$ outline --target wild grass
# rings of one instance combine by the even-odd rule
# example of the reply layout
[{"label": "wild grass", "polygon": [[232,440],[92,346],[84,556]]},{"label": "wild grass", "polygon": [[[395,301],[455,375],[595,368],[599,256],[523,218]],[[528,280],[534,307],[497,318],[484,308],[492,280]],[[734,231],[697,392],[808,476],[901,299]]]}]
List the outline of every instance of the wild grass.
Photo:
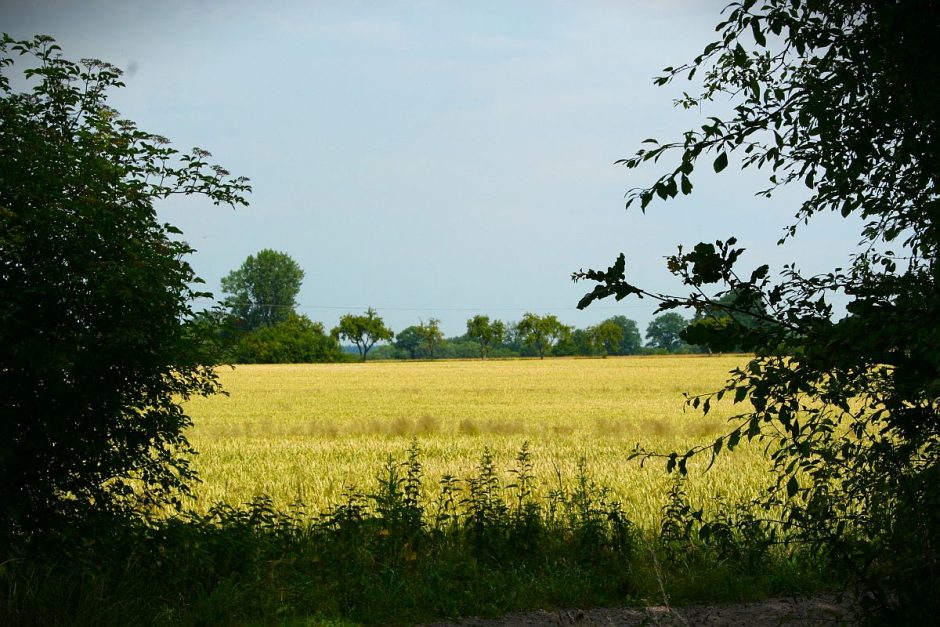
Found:
[{"label": "wild grass", "polygon": [[[659,463],[642,467],[626,459],[636,443],[666,450],[685,448],[720,433],[734,408],[729,402],[715,406],[707,417],[685,408],[682,392],[699,393],[717,388],[731,368],[744,362],[743,356],[667,356],[596,359],[501,360],[252,366],[240,366],[220,372],[228,396],[193,400],[187,407],[196,424],[190,436],[200,454],[194,463],[203,479],[195,507],[204,511],[214,502],[243,503],[262,493],[271,497],[278,508],[303,500],[313,511],[331,506],[346,492],[369,483],[389,456],[400,456],[414,436],[421,447],[427,479],[425,497],[432,499],[442,476],[461,476],[474,466],[483,448],[488,446],[497,467],[507,469],[524,442],[529,442],[535,480],[545,488],[564,488],[583,461],[597,482],[609,487],[631,519],[647,529],[656,525],[669,483]],[[694,474],[687,489],[694,498],[721,496],[736,500],[752,494],[766,482],[764,458],[759,450],[745,446],[719,460],[707,475]]]}]

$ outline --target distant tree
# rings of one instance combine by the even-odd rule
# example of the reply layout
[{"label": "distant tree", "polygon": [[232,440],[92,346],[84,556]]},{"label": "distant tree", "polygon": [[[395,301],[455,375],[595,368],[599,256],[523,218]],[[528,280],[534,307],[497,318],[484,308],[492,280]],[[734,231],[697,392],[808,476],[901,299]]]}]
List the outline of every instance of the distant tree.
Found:
[{"label": "distant tree", "polygon": [[[380,360],[400,360],[408,358],[408,354],[401,350],[395,345],[395,344],[389,343],[391,344],[377,345],[370,352],[370,357],[373,361]],[[347,355],[350,353],[343,353]]]},{"label": "distant tree", "polygon": [[[479,344],[465,335],[445,339],[442,345],[442,354],[446,354],[448,358],[471,359],[479,357]],[[492,354],[488,352],[488,357]]]},{"label": "distant tree", "polygon": [[395,341],[395,346],[407,354],[410,359],[416,359],[421,348],[422,340],[422,336],[419,327],[415,326],[410,326],[397,333]]},{"label": "distant tree", "polygon": [[643,343],[637,323],[633,320],[621,315],[610,317],[606,322],[612,322],[616,324],[620,327],[622,334],[622,338],[618,350],[612,354],[625,355],[631,355],[639,353]]},{"label": "distant tree", "polygon": [[552,353],[557,356],[590,356],[597,355],[599,352],[593,332],[593,328],[586,329],[573,329],[567,336],[560,339],[553,348]]},{"label": "distant tree", "polygon": [[230,295],[221,302],[236,319],[239,328],[250,331],[261,327],[274,325],[289,319],[297,305],[296,299],[304,278],[304,271],[288,254],[267,248],[247,257],[240,267],[222,278],[222,291]]},{"label": "distant tree", "polygon": [[593,344],[602,351],[605,357],[608,355],[615,355],[619,353],[623,339],[623,330],[621,326],[612,320],[606,320],[597,325],[590,328],[590,334],[593,340]]},{"label": "distant tree", "polygon": [[570,335],[571,328],[563,324],[553,315],[538,316],[532,313],[526,313],[517,325],[517,329],[523,343],[533,348],[542,359],[557,343]]},{"label": "distant tree", "polygon": [[240,336],[234,350],[233,359],[234,363],[297,363],[334,362],[343,360],[343,354],[335,337],[326,334],[322,323],[311,321],[307,316],[292,314],[288,319],[273,326],[264,326]]},{"label": "distant tree", "polygon": [[688,325],[688,321],[678,313],[668,312],[657,317],[648,325],[646,333],[650,346],[660,348],[670,353],[680,352],[686,345],[682,338],[682,334]]},{"label": "distant tree", "polygon": [[347,314],[341,317],[338,326],[331,331],[335,337],[342,337],[352,342],[357,347],[362,361],[366,360],[369,350],[379,341],[391,341],[394,336],[393,332],[385,325],[383,320],[371,306],[364,315],[358,316]]},{"label": "distant tree", "polygon": [[479,355],[481,359],[485,359],[493,348],[502,342],[505,331],[505,327],[504,323],[498,320],[491,322],[489,317],[485,315],[477,315],[467,321],[467,336],[476,341],[479,345]]},{"label": "distant tree", "polygon": [[519,331],[519,321],[507,323],[504,335],[503,344],[504,349],[510,351],[513,356],[524,356],[524,352],[528,350],[531,354],[528,356],[534,356],[535,352],[524,344],[522,340],[522,336]]},{"label": "distant tree", "polygon": [[743,290],[729,290],[715,297],[714,304],[704,304],[697,309],[690,324],[683,333],[683,339],[690,344],[702,346],[702,350],[724,352],[739,352],[752,343],[750,336],[761,335],[769,324],[766,305],[756,293]]},{"label": "distant tree", "polygon": [[240,267],[221,279],[222,291],[229,295],[223,302],[238,322],[239,327],[246,330],[252,330],[260,327],[274,325],[287,320],[294,312],[296,305],[296,297],[299,292],[304,275],[304,271],[288,254],[265,248],[253,256],[249,255]]},{"label": "distant tree", "polygon": [[417,330],[423,346],[426,350],[429,358],[433,359],[437,350],[444,338],[443,334],[439,327],[440,320],[434,318],[430,318],[427,323],[422,322],[418,325]]},{"label": "distant tree", "polygon": [[231,179],[221,167],[208,165],[203,149],[180,155],[163,137],[142,131],[107,105],[108,91],[121,86],[119,69],[102,61],[84,60],[80,64],[65,59],[51,37],[19,41],[0,36],[0,394],[0,534],[5,539],[63,524],[89,511],[143,514],[178,504],[194,475],[190,462],[192,450],[184,434],[192,424],[182,405],[189,396],[213,394],[219,387],[207,346],[210,315],[192,311],[193,300],[207,295],[192,288],[200,282],[185,259],[193,250],[178,237],[181,231],[158,220],[155,204],[173,194],[200,195],[216,204],[246,204],[247,178]]}]

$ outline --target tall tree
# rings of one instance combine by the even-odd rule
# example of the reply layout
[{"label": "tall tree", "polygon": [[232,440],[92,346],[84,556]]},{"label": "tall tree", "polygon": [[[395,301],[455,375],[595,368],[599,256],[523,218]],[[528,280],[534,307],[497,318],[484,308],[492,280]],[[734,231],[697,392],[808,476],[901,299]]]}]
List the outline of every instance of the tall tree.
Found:
[{"label": "tall tree", "polygon": [[395,340],[395,347],[406,352],[411,359],[416,359],[422,343],[422,337],[418,326],[408,326],[397,334]]},{"label": "tall tree", "polygon": [[426,323],[422,321],[416,328],[417,332],[421,339],[423,346],[426,350],[429,358],[433,359],[436,351],[441,344],[444,338],[443,333],[439,328],[440,321],[435,318],[431,318]]},{"label": "tall tree", "polygon": [[517,325],[517,329],[522,339],[523,343],[535,349],[541,359],[558,343],[568,337],[571,332],[571,328],[563,324],[553,315],[539,316],[533,313],[526,313]]},{"label": "tall tree", "polygon": [[604,356],[619,354],[624,333],[622,327],[612,320],[607,320],[590,328],[590,335],[592,339],[592,343],[596,346],[598,350],[602,351]]},{"label": "tall tree", "polygon": [[682,338],[682,334],[688,325],[688,321],[678,313],[670,312],[659,315],[650,322],[647,328],[646,335],[650,346],[663,349],[671,353],[680,352],[686,345]]},{"label": "tall tree", "polygon": [[181,404],[190,396],[212,394],[218,386],[202,332],[212,326],[190,308],[195,297],[207,296],[190,287],[199,282],[185,258],[193,250],[178,238],[180,231],[157,220],[154,203],[173,194],[199,194],[216,204],[244,205],[248,179],[231,179],[223,168],[207,164],[208,152],[178,153],[160,136],[142,131],[107,105],[109,91],[122,85],[117,67],[98,61],[69,62],[49,36],[18,42],[5,35],[0,40],[0,334],[0,534],[35,531],[87,510],[144,512],[176,503],[194,475],[188,461],[192,452],[184,432],[192,425]]},{"label": "tall tree", "polygon": [[362,361],[366,361],[367,354],[378,341],[391,341],[394,336],[393,332],[385,325],[383,320],[373,308],[369,307],[364,315],[359,316],[348,314],[342,316],[337,327],[333,329],[332,334],[336,337],[342,337],[351,342],[357,347]]},{"label": "tall tree", "polygon": [[[728,6],[717,37],[691,64],[667,69],[659,84],[694,74],[703,77],[704,90],[681,100],[682,107],[696,108],[718,97],[731,99],[735,106],[725,118],[711,118],[673,143],[654,142],[622,162],[631,169],[675,155],[676,166],[648,187],[630,191],[628,203],[638,201],[644,210],[655,198],[667,199],[692,192],[691,176],[703,158],[716,173],[725,169],[736,152],[743,167],[767,170],[770,197],[778,187],[795,183],[809,190],[783,240],[800,237],[800,225],[825,212],[862,218],[861,246],[844,264],[827,273],[806,278],[796,266],[785,266],[775,283],[767,265],[741,270],[736,239],[700,243],[669,258],[667,266],[691,288],[688,296],[657,295],[627,281],[624,255],[608,269],[575,274],[598,283],[579,306],[607,296],[641,295],[658,299],[661,309],[728,307],[702,294],[713,285],[765,304],[766,314],[748,311],[766,323],[749,328],[730,315],[712,329],[700,329],[695,341],[715,346],[736,342],[757,355],[746,367],[733,371],[727,385],[716,393],[747,404],[726,434],[706,446],[667,457],[667,467],[683,472],[688,457],[734,449],[743,438],[765,440],[775,471],[769,487],[752,505],[768,512],[758,516],[773,533],[817,548],[854,575],[895,625],[933,623],[940,610],[940,420],[940,294],[940,220],[940,3],[936,0],[747,0]],[[848,316],[835,316],[829,300],[836,292],[846,296]],[[708,411],[708,396],[691,400]]]},{"label": "tall tree", "polygon": [[305,273],[297,263],[288,254],[264,248],[255,255],[249,255],[240,267],[221,279],[222,291],[230,295],[223,302],[237,321],[238,326],[246,331],[265,326],[271,326],[285,321],[295,314],[296,301]]},{"label": "tall tree", "polygon": [[622,334],[622,338],[616,354],[621,355],[632,355],[638,353],[642,345],[642,339],[636,322],[622,315],[610,317],[607,321],[615,323],[620,327]]},{"label": "tall tree", "polygon": [[604,353],[604,348],[596,333],[597,327],[593,326],[585,329],[572,329],[569,335],[557,343],[552,350],[553,354],[559,356],[596,356]]},{"label": "tall tree", "polygon": [[476,341],[479,345],[479,352],[481,359],[485,359],[491,350],[502,342],[505,331],[505,327],[504,323],[498,320],[491,322],[489,317],[485,315],[477,315],[467,321],[467,336]]}]

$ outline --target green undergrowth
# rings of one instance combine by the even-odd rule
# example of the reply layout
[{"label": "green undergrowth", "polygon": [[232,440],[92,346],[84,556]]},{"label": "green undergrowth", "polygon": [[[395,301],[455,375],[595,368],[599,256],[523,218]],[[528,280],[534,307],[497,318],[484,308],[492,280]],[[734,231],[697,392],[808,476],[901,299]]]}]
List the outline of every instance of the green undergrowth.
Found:
[{"label": "green undergrowth", "polygon": [[0,564],[0,623],[15,625],[214,625],[310,625],[407,624],[468,615],[492,616],[521,609],[615,605],[703,600],[741,600],[774,593],[818,590],[820,566],[735,531],[705,533],[691,516],[678,481],[659,530],[637,530],[605,489],[592,481],[583,467],[570,486],[540,493],[533,482],[528,448],[520,450],[509,482],[502,482],[487,450],[468,479],[444,478],[435,502],[420,501],[422,475],[418,448],[413,445],[405,461],[388,461],[371,492],[349,491],[341,503],[320,514],[307,513],[300,504],[280,512],[264,497],[238,508],[222,503],[203,515],[191,513],[147,522],[88,519],[62,532],[41,534],[6,545]]}]

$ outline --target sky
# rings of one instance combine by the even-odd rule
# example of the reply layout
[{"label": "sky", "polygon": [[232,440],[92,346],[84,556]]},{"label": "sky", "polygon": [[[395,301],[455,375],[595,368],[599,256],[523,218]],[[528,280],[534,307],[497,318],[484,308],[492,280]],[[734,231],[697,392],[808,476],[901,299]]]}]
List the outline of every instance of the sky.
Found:
[{"label": "sky", "polygon": [[765,186],[767,175],[730,167],[717,176],[703,163],[693,177],[694,194],[641,210],[624,208],[627,189],[648,185],[675,165],[669,162],[630,171],[614,162],[635,153],[644,138],[675,139],[711,114],[729,111],[727,101],[701,111],[675,109],[672,101],[696,85],[682,82],[659,88],[652,83],[664,67],[689,62],[712,38],[726,0],[518,1],[414,1],[81,0],[0,0],[0,29],[18,39],[51,34],[69,59],[99,58],[124,69],[126,87],[111,93],[110,103],[142,129],[168,137],[176,148],[202,147],[235,176],[248,176],[253,188],[249,207],[217,207],[201,198],[176,199],[157,205],[160,218],[179,227],[196,251],[189,262],[219,298],[221,278],[266,247],[289,254],[306,271],[297,310],[331,328],[341,315],[375,307],[394,331],[436,317],[447,336],[463,334],[467,319],[478,313],[513,322],[527,312],[554,315],[580,329],[614,315],[626,315],[645,329],[656,309],[650,300],[601,301],[580,312],[575,305],[593,284],[572,282],[570,274],[583,268],[605,269],[624,251],[630,280],[653,291],[683,293],[663,262],[679,246],[737,236],[746,266],[796,264],[811,274],[842,265],[858,240],[858,224],[823,215],[786,246],[775,245],[804,197],[800,189],[787,190],[768,200],[754,195]]}]

